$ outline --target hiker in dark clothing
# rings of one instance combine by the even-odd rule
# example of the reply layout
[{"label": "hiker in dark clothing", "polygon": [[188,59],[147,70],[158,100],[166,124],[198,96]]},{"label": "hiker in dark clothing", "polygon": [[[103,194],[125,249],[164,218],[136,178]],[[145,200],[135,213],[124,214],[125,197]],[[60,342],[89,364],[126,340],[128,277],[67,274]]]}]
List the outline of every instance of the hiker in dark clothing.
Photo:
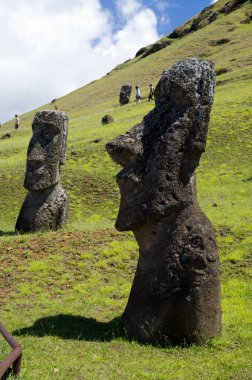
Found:
[{"label": "hiker in dark clothing", "polygon": [[149,94],[148,101],[153,100],[154,92],[154,87],[150,82],[149,86],[150,90]]}]

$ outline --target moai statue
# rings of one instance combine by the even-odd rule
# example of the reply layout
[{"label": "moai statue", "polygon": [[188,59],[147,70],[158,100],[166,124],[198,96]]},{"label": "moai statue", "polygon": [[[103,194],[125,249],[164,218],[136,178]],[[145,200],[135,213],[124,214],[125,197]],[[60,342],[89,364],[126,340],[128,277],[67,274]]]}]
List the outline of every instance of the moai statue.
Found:
[{"label": "moai statue", "polygon": [[121,87],[121,88],[119,96],[119,101],[121,105],[124,105],[129,103],[129,101],[131,94],[132,86],[130,84],[126,84]]},{"label": "moai statue", "polygon": [[16,223],[16,231],[20,233],[47,230],[55,230],[63,226],[66,221],[67,215],[68,197],[65,191],[60,184],[60,165],[66,163],[66,143],[68,128],[68,118],[64,112],[46,110],[37,112],[32,124],[33,134],[28,147],[26,171],[24,186],[28,191]]},{"label": "moai statue", "polygon": [[132,230],[139,246],[139,260],[128,303],[122,317],[123,323],[128,335],[144,343],[165,344],[180,342],[195,343],[204,343],[221,332],[221,304],[219,259],[215,236],[211,223],[199,207],[196,196],[195,170],[205,149],[208,125],[214,92],[214,72],[210,62],[194,59],[188,59],[174,65],[170,70],[164,72],[155,90],[155,108],[137,125],[127,133],[119,136],[105,146],[114,161],[123,166],[123,170],[117,174],[117,182],[120,189],[121,199],[116,225],[117,230],[122,231]]}]

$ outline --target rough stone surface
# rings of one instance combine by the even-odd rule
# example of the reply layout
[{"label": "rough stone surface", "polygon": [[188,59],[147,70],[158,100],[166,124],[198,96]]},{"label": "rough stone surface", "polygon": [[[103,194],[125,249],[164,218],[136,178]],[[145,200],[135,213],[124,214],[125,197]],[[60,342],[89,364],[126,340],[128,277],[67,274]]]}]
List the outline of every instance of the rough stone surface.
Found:
[{"label": "rough stone surface", "polygon": [[102,122],[102,125],[110,124],[114,122],[114,120],[112,116],[110,115],[105,115],[102,119],[101,124]]},{"label": "rough stone surface", "polygon": [[137,57],[141,55],[147,51],[148,49],[147,45],[146,47],[143,47],[139,49],[135,55],[135,57]]},{"label": "rough stone surface", "polygon": [[171,40],[162,40],[146,47],[142,48],[136,53],[136,57],[139,56],[141,56],[141,58],[144,58],[158,51],[159,51],[172,44],[174,42]]},{"label": "rough stone surface", "polygon": [[116,226],[119,231],[132,230],[139,245],[139,260],[128,303],[123,315],[123,323],[129,335],[144,343],[165,344],[172,342],[205,343],[212,337],[221,332],[221,314],[220,277],[218,251],[214,232],[210,222],[198,205],[196,195],[195,174],[201,155],[205,149],[209,118],[214,92],[214,72],[209,62],[196,59],[189,59],[178,63],[163,74],[155,90],[155,108],[137,125],[127,133],[116,138],[107,144],[106,149],[114,161],[123,166],[123,170],[117,174],[117,182],[120,188],[121,200]]},{"label": "rough stone surface", "polygon": [[16,231],[22,233],[52,229],[55,230],[63,226],[66,221],[67,215],[68,197],[65,191],[60,184],[60,165],[66,163],[66,143],[68,128],[68,120],[65,112],[51,111],[47,110],[36,113],[32,126],[33,134],[29,144],[27,156],[26,173],[24,182],[24,186],[28,191],[27,195],[20,211],[16,224]]},{"label": "rough stone surface", "polygon": [[130,99],[132,88],[133,87],[129,84],[126,84],[121,87],[121,88],[119,96],[119,101],[121,105],[128,104]]},{"label": "rough stone surface", "polygon": [[[171,40],[162,40],[164,41],[159,41],[147,47],[147,49],[142,53],[141,58],[144,58],[150,55],[159,51],[172,44],[174,42]],[[139,53],[138,54],[139,56]]]},{"label": "rough stone surface", "polygon": [[230,42],[230,40],[226,38],[221,38],[223,39],[214,40],[210,41],[209,44],[211,46],[217,46],[225,44],[229,42]]},{"label": "rough stone surface", "polygon": [[4,134],[1,138],[2,140],[11,138],[11,134],[9,133]]},{"label": "rough stone surface", "polygon": [[227,14],[237,9],[243,4],[247,2],[247,0],[229,0],[220,10],[221,13]]}]

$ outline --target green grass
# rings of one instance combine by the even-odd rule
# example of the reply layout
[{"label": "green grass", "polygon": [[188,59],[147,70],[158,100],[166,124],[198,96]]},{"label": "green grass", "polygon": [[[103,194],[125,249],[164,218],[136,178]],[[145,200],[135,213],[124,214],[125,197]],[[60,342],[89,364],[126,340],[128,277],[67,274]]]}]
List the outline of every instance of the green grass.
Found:
[{"label": "green grass", "polygon": [[[251,317],[249,313],[251,289],[251,285],[248,281],[249,273],[243,272],[237,263],[232,262],[232,269],[223,279],[223,335],[203,347],[192,346],[162,348],[142,345],[128,341],[121,328],[119,318],[124,308],[130,288],[137,258],[135,241],[130,234],[123,235],[109,230],[92,232],[59,232],[3,239],[2,247],[9,256],[2,260],[2,265],[5,269],[1,279],[5,286],[0,289],[8,292],[3,299],[2,309],[4,320],[24,347],[24,360],[21,378],[26,379],[42,378],[77,379],[116,379],[120,377],[124,379],[178,379],[201,379],[205,378],[218,379],[249,379],[251,375],[250,361]],[[231,248],[233,243],[225,234],[219,242],[222,247],[228,244]]]},{"label": "green grass", "polygon": [[[252,72],[251,65],[251,24],[240,24],[251,4],[247,4],[227,16],[221,16],[209,26],[175,42],[170,46],[143,59],[136,58],[121,65],[103,78],[57,100],[59,108],[66,111],[69,117],[68,160],[62,171],[62,183],[70,197],[69,222],[62,231],[15,236],[14,226],[26,192],[23,188],[27,145],[31,136],[31,123],[35,110],[21,117],[21,128],[16,133],[11,121],[0,128],[0,136],[7,132],[13,134],[10,140],[0,140],[0,261],[1,265],[0,288],[1,320],[22,344],[24,351],[21,379],[29,380],[52,379],[217,379],[252,379],[251,356],[252,352],[251,277],[252,210],[251,137]],[[227,73],[218,75],[214,105],[212,111],[207,146],[197,171],[198,200],[203,210],[212,222],[215,229],[220,252],[222,281],[223,334],[203,347],[194,346],[162,347],[144,346],[128,340],[120,324],[120,317],[126,305],[137,262],[137,245],[131,233],[118,233],[113,228],[119,204],[119,192],[114,178],[120,168],[112,162],[105,151],[105,143],[115,136],[128,130],[153,108],[153,104],[146,101],[149,81],[157,82],[163,70],[179,60],[191,56],[200,56],[214,61],[216,69],[227,68]],[[128,106],[118,106],[119,87],[128,80],[132,85],[139,84],[146,99],[138,106],[132,101]],[[116,121],[112,124],[102,127],[101,117],[110,113]],[[210,42],[228,36],[230,42],[221,46],[212,46]],[[9,350],[5,343],[0,339],[0,356],[4,357]],[[227,0],[218,0],[216,9]],[[52,108],[51,103],[40,108]],[[94,143],[94,139],[101,139],[100,143]]]}]

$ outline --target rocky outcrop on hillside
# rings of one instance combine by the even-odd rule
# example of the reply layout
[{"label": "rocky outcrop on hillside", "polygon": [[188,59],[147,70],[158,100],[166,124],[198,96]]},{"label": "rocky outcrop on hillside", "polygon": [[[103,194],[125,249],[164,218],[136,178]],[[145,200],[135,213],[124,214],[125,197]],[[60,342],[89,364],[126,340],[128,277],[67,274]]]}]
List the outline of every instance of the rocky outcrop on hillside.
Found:
[{"label": "rocky outcrop on hillside", "polygon": [[110,124],[114,122],[114,118],[110,115],[107,115],[103,116],[101,121],[102,125]]},{"label": "rocky outcrop on hillside", "polygon": [[141,58],[144,58],[151,54],[152,54],[172,44],[174,42],[171,40],[161,40],[151,45],[142,48],[137,52],[135,57],[141,56]]},{"label": "rocky outcrop on hillside", "polygon": [[1,138],[3,140],[11,138],[11,134],[9,133],[4,134]]},{"label": "rocky outcrop on hillside", "polygon": [[123,323],[128,335],[142,342],[165,345],[171,342],[204,343],[221,332],[220,276],[218,251],[214,232],[210,222],[199,207],[196,196],[195,172],[201,156],[205,149],[208,125],[214,92],[214,72],[209,62],[196,59],[190,59],[178,63],[163,74],[155,90],[155,108],[138,124],[125,134],[117,137],[106,145],[106,149],[114,161],[124,167],[117,175],[117,182],[120,189],[121,199],[116,225],[119,231],[132,230],[139,246],[139,260],[127,306],[123,314]]},{"label": "rocky outcrop on hillside", "polygon": [[185,36],[188,34],[196,31],[203,28],[216,20],[219,14],[227,14],[235,10],[248,1],[249,0],[231,0],[226,2],[224,6],[215,11],[215,4],[205,8],[195,17],[181,26],[175,29],[169,36],[169,38],[180,38]]},{"label": "rocky outcrop on hillside", "polygon": [[[216,20],[219,14],[227,14],[235,10],[248,1],[249,0],[231,0],[226,2],[217,12],[215,4],[209,6],[202,10],[198,15],[177,28],[170,34],[166,37],[149,46],[143,47],[137,51],[135,57],[144,58],[172,44],[173,42],[171,39],[181,38],[191,33],[203,28]],[[250,23],[252,18],[251,12],[245,15],[244,20],[241,21],[241,23]]]}]

